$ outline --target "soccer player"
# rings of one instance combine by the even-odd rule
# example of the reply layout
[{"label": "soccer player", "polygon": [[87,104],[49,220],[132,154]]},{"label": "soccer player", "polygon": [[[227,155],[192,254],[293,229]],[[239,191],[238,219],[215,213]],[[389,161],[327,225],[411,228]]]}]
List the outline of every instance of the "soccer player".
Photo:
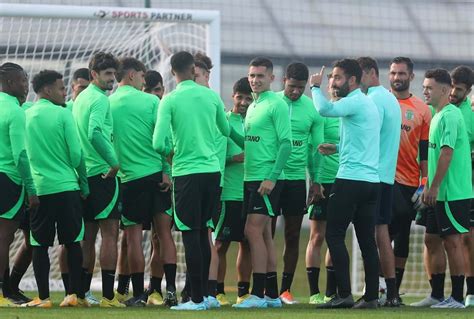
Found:
[{"label": "soccer player", "polygon": [[460,110],[449,102],[449,96],[452,89],[452,82],[449,73],[443,69],[434,69],[426,71],[423,86],[423,92],[426,102],[435,108],[436,113],[431,122],[429,138],[428,165],[428,180],[422,195],[422,199],[425,204],[434,208],[439,235],[443,238],[443,245],[448,257],[452,286],[452,293],[450,297],[430,307],[435,308],[464,308],[463,298],[464,278],[463,234],[469,233],[469,212],[472,193],[472,172],[470,160],[470,147],[465,124]]},{"label": "soccer player", "polygon": [[[232,241],[239,242],[239,249],[236,263],[238,282],[237,284],[238,292],[237,304],[247,297],[249,293],[251,270],[250,249],[244,235],[245,218],[242,214],[243,202],[244,154],[243,149],[236,144],[230,137],[227,141],[226,161],[224,179],[224,184],[221,197],[221,213],[219,221],[216,227],[216,243],[219,259],[217,290],[217,299],[221,305],[228,305],[229,303],[225,295],[224,282],[227,264],[226,254]],[[229,123],[233,130],[237,131],[239,135],[244,135],[244,123],[248,107],[253,101],[251,89],[247,77],[239,79],[234,85],[232,97],[233,103],[233,109],[227,113]]]},{"label": "soccer player", "polygon": [[[449,98],[451,103],[458,107],[462,114],[464,119],[472,153],[474,144],[474,114],[471,108],[471,101],[468,96],[471,92],[472,85],[474,80],[474,74],[471,68],[464,66],[457,66],[451,73],[452,82],[453,88]],[[471,200],[469,232],[464,235],[464,251],[467,291],[467,295],[465,301],[465,307],[474,307],[474,212],[473,201]]]},{"label": "soccer player", "polygon": [[[314,103],[316,108],[323,117],[341,117],[341,140],[339,145],[327,144],[320,144],[319,151],[326,155],[335,153],[339,148],[340,158],[340,164],[336,179],[329,196],[326,235],[326,239],[334,266],[338,292],[336,296],[328,302],[317,306],[321,308],[377,308],[377,276],[379,265],[375,237],[375,217],[379,184],[379,170],[380,120],[376,106],[371,100],[361,92],[359,86],[362,75],[362,70],[356,60],[350,59],[344,59],[334,62],[332,74],[333,80],[332,87],[340,100],[334,103],[327,100],[320,89],[324,68],[319,73],[312,76],[310,80]],[[349,222],[353,222],[364,261],[366,289],[364,296],[354,305],[350,283],[349,258],[344,240]]]},{"label": "soccer player", "polygon": [[115,75],[119,65],[118,61],[112,54],[101,52],[94,55],[89,63],[92,80],[88,87],[74,100],[73,115],[76,121],[79,137],[85,156],[90,193],[85,204],[84,220],[86,224],[83,247],[83,254],[84,258],[83,267],[86,277],[85,290],[90,290],[90,281],[93,275],[88,272],[90,264],[89,258],[91,249],[95,249],[95,240],[94,223],[98,223],[102,238],[100,257],[102,280],[102,298],[99,306],[106,307],[125,307],[115,297],[113,291],[117,258],[117,245],[120,214],[118,210],[119,186],[119,181],[116,175],[119,169],[119,163],[112,142],[113,121],[110,109],[109,101],[105,92],[112,89],[115,81]]},{"label": "soccer player", "polygon": [[[326,302],[333,298],[336,293],[336,285],[333,266],[328,249],[326,252],[325,264],[326,268],[326,295],[320,294],[318,283],[319,279],[321,259],[321,249],[324,242],[326,228],[327,212],[327,208],[330,192],[335,180],[339,165],[339,153],[323,156],[317,151],[318,144],[311,151],[322,157],[313,168],[315,177],[308,196],[308,208],[310,224],[310,237],[306,251],[306,268],[308,281],[310,289],[310,304],[321,304]],[[340,140],[340,135],[339,130],[340,122],[339,118],[324,117],[323,139],[325,144],[339,144]],[[328,74],[328,84],[327,89],[332,102],[339,100],[332,87],[333,78],[331,74]]]},{"label": "soccer player", "polygon": [[9,248],[14,238],[14,234],[25,214],[24,203],[27,195],[30,210],[36,209],[39,205],[39,201],[31,174],[24,140],[25,132],[25,112],[19,107],[25,102],[28,92],[28,77],[22,67],[16,64],[7,62],[0,66],[0,107],[0,127],[3,133],[0,139],[0,253],[0,307],[12,307],[16,305],[3,295],[3,288],[5,276],[8,272]]},{"label": "soccer player", "polygon": [[231,133],[233,138],[240,146],[244,146],[245,155],[244,166],[244,211],[247,215],[245,234],[250,246],[253,275],[253,285],[251,295],[240,303],[232,306],[239,308],[255,308],[282,307],[279,297],[276,267],[276,254],[272,234],[272,218],[279,213],[279,203],[281,190],[283,185],[281,181],[284,177],[283,170],[291,153],[291,126],[289,118],[288,106],[277,94],[269,89],[274,79],[273,64],[268,58],[258,57],[250,61],[248,79],[254,95],[254,102],[249,106],[245,121],[245,140],[232,129]]},{"label": "soccer player", "polygon": [[[303,94],[308,81],[309,73],[307,66],[303,63],[295,62],[287,66],[284,79],[284,90],[277,94],[288,104],[292,135],[292,151],[284,169],[285,180],[282,187],[280,204],[282,214],[284,218],[284,229],[285,243],[283,256],[284,264],[280,294],[280,298],[284,304],[292,304],[296,303],[291,293],[291,286],[298,260],[300,232],[303,218],[305,214],[306,198],[306,173],[307,167],[313,164],[312,153],[309,148],[309,142],[316,147],[323,142],[323,118],[317,113],[310,98]],[[314,173],[310,178],[314,179]]]},{"label": "soccer player", "polygon": [[89,69],[85,68],[78,68],[73,74],[72,80],[71,84],[72,94],[71,100],[67,101],[66,104],[66,108],[67,108],[72,111],[74,101],[80,93],[86,89],[89,84],[91,80],[90,77],[90,73]]},{"label": "soccer player", "polygon": [[[209,275],[210,253],[207,224],[219,201],[218,195],[220,176],[220,167],[216,152],[215,141],[216,125],[224,136],[229,135],[229,126],[225,115],[223,102],[217,94],[211,90],[194,82],[194,58],[190,53],[182,51],[173,55],[171,59],[171,67],[177,83],[177,88],[164,97],[159,108],[153,139],[153,146],[161,155],[172,157],[174,185],[174,219],[177,229],[182,231],[187,270],[190,278],[191,294],[191,301],[172,307],[173,310],[205,310],[208,306],[203,297],[207,288],[207,282]],[[200,112],[196,112],[190,117],[189,112],[198,104]],[[170,126],[173,134],[174,150],[170,140],[169,132]]]},{"label": "soccer player", "polygon": [[[120,71],[116,74],[120,85],[115,92],[109,98],[111,110],[114,122],[114,144],[121,167],[119,173],[122,184],[122,222],[127,245],[128,262],[133,286],[133,297],[125,302],[126,306],[143,306],[147,303],[148,295],[144,294],[144,276],[145,262],[142,247],[142,236],[143,224],[153,219],[156,225],[158,220],[158,214],[162,214],[170,208],[171,203],[162,190],[168,186],[162,183],[164,169],[161,156],[155,152],[152,145],[153,133],[159,101],[156,96],[142,91],[146,69],[143,63],[133,58],[125,58],[120,61]],[[167,298],[172,302],[172,306],[177,304],[174,280],[176,273],[176,263],[172,264],[165,263],[164,268],[167,281]],[[153,287],[156,282],[152,281],[151,291],[159,291],[161,287]]]},{"label": "soccer player", "polygon": [[380,190],[376,214],[376,239],[382,271],[387,287],[387,299],[381,306],[388,307],[399,307],[400,303],[398,293],[396,286],[394,253],[391,244],[388,228],[392,218],[393,192],[393,187],[396,169],[397,158],[400,140],[401,112],[396,98],[380,84],[378,64],[372,57],[360,57],[357,60],[363,72],[361,80],[361,88],[374,103],[377,107],[381,125],[380,138],[379,176],[380,180]]},{"label": "soccer player", "polygon": [[49,70],[43,70],[33,77],[33,88],[39,99],[26,113],[26,145],[29,156],[32,173],[41,203],[39,209],[30,212],[31,242],[33,249],[33,265],[39,296],[25,306],[34,307],[48,308],[52,306],[49,293],[49,280],[50,262],[48,252],[49,246],[54,246],[54,239],[57,231],[59,244],[65,245],[67,253],[67,261],[70,272],[70,294],[66,296],[59,306],[63,307],[80,306],[90,306],[85,299],[82,283],[82,252],[80,243],[83,239],[84,231],[81,197],[86,198],[89,193],[85,163],[76,127],[71,112],[63,108],[65,102],[66,90],[62,75],[55,71]]},{"label": "soccer player", "polygon": [[145,83],[143,89],[146,92],[155,95],[160,99],[162,99],[164,92],[163,78],[159,72],[152,70],[148,70],[145,74]]}]

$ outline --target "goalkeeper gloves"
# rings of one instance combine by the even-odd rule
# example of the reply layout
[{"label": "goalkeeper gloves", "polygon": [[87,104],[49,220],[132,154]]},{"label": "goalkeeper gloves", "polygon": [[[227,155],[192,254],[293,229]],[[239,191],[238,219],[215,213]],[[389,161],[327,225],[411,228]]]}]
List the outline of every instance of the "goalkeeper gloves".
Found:
[{"label": "goalkeeper gloves", "polygon": [[421,211],[427,208],[427,207],[422,201],[422,194],[424,190],[426,183],[427,179],[428,178],[424,177],[421,182],[419,186],[412,197],[411,200],[413,204],[413,208],[417,211]]}]

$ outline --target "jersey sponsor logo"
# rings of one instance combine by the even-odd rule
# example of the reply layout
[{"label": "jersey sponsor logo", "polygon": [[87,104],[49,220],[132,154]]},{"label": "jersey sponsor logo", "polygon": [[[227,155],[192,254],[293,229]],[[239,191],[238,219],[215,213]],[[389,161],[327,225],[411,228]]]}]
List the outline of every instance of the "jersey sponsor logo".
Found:
[{"label": "jersey sponsor logo", "polygon": [[408,120],[413,120],[414,118],[414,112],[410,110],[406,110],[405,114],[405,118]]},{"label": "jersey sponsor logo", "polygon": [[436,148],[437,145],[435,144],[437,143],[433,143],[429,142],[428,144],[429,148],[434,148],[432,149]]},{"label": "jersey sponsor logo", "polygon": [[251,142],[259,142],[260,140],[260,136],[257,136],[247,135],[245,138],[246,141]]},{"label": "jersey sponsor logo", "polygon": [[407,132],[410,132],[411,130],[411,126],[404,124],[401,125],[401,130],[403,130]]},{"label": "jersey sponsor logo", "polygon": [[293,140],[292,142],[293,146],[299,147],[297,146],[302,146],[304,142],[303,140]]}]

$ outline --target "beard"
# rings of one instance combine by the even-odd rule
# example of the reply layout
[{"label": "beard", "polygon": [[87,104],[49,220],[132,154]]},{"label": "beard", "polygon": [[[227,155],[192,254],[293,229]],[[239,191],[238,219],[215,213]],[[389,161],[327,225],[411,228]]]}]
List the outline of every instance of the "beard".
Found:
[{"label": "beard", "polygon": [[341,98],[345,97],[349,94],[349,90],[350,91],[348,82],[346,81],[342,86],[338,87],[334,85],[333,85],[332,89],[336,97]]},{"label": "beard", "polygon": [[[409,84],[410,84],[409,80],[405,80],[407,81],[395,81],[390,83],[391,89],[398,92],[405,91],[409,89]],[[398,86],[394,84],[396,83],[400,83]]]}]

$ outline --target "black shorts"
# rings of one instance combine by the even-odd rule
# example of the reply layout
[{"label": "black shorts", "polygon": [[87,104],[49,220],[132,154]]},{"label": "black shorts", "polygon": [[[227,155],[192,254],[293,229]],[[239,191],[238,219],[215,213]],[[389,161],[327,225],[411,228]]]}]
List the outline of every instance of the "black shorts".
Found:
[{"label": "black shorts", "polygon": [[171,204],[168,192],[161,192],[160,182],[162,182],[162,171],[154,174],[131,181],[122,184],[122,211],[121,222],[125,227],[140,224],[144,225],[144,229],[150,229],[152,220],[154,215],[159,212],[163,212],[170,208]]},{"label": "black shorts", "polygon": [[306,186],[306,180],[286,180],[282,181],[282,185],[283,184],[280,197],[280,204],[281,212],[283,216],[299,216],[305,214],[306,200],[307,193]]},{"label": "black shorts", "polygon": [[326,221],[327,219],[327,208],[329,200],[329,197],[333,183],[329,183],[331,184],[322,184],[322,185],[324,189],[323,194],[325,198],[320,200],[316,203],[308,207],[309,219],[311,220]]},{"label": "black shorts", "polygon": [[393,185],[387,184],[381,182],[379,188],[379,196],[377,201],[376,216],[376,225],[390,225],[392,218],[393,194]]},{"label": "black shorts", "polygon": [[221,213],[219,221],[216,226],[216,240],[224,242],[229,242],[233,241],[240,242],[244,240],[244,232],[246,220],[246,216],[243,212],[243,201],[222,201],[221,204]]},{"label": "black shorts", "polygon": [[213,213],[217,209],[219,198],[218,194],[220,181],[220,172],[215,173],[201,173],[179,176],[174,177],[174,185],[173,189],[174,197],[174,212],[173,216],[176,229],[181,231],[200,230],[207,227],[207,224]]},{"label": "black shorts", "polygon": [[[221,217],[222,208],[221,206],[222,202],[220,201],[219,201],[216,207],[215,211],[212,212],[212,214],[211,218],[207,223],[208,228],[212,230],[213,231],[215,231]],[[221,197],[222,191],[222,187],[219,187],[218,196],[219,200]]]},{"label": "black shorts", "polygon": [[270,195],[266,195],[262,197],[258,192],[258,190],[262,181],[248,181],[244,182],[244,214],[259,214],[268,215],[272,217],[278,216],[280,211],[280,197],[283,184],[283,181],[280,180],[276,182],[275,186]]},{"label": "black shorts", "polygon": [[4,173],[0,173],[0,218],[4,219],[13,220],[21,222],[24,218],[25,214],[25,201],[26,191],[22,185],[18,185],[14,182]]},{"label": "black shorts", "polygon": [[471,204],[470,198],[465,200],[449,201],[437,201],[435,209],[436,218],[438,225],[439,234],[442,238],[448,235],[467,233],[469,230],[469,212]]},{"label": "black shorts", "polygon": [[392,207],[393,215],[396,220],[400,215],[404,219],[409,218],[410,220],[414,220],[417,213],[413,206],[411,199],[416,191],[417,187],[410,186],[401,184],[396,181],[393,186],[393,203]]},{"label": "black shorts", "polygon": [[20,222],[19,229],[29,232],[30,230],[30,214],[29,210],[25,210],[25,212],[24,216]]},{"label": "black shorts", "polygon": [[474,200],[472,199],[471,198],[470,213],[470,228],[474,228]]},{"label": "black shorts", "polygon": [[83,240],[84,232],[83,213],[81,200],[79,191],[68,191],[64,192],[39,196],[40,204],[38,209],[30,212],[30,218],[31,234],[30,238],[32,246],[53,246],[55,235],[57,229],[58,239],[60,244],[67,244],[75,242],[79,242]]},{"label": "black shorts", "polygon": [[439,234],[439,230],[438,223],[435,211],[432,207],[430,207],[426,209],[419,213],[419,216],[417,216],[417,220],[416,224],[421,226],[425,226],[425,232],[428,234],[433,234],[437,235]]},{"label": "black shorts", "polygon": [[120,185],[118,177],[103,179],[101,174],[89,177],[88,177],[90,193],[85,202],[84,206],[84,220],[87,222],[97,221],[103,219],[120,219],[119,203],[120,195]]}]

